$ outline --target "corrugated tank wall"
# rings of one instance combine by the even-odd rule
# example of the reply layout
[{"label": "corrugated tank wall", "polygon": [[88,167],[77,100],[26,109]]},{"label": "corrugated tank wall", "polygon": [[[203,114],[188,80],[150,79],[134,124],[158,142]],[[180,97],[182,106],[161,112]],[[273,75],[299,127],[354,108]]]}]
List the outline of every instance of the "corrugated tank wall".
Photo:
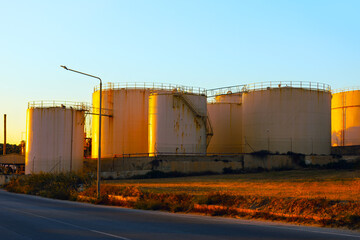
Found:
[{"label": "corrugated tank wall", "polygon": [[150,95],[149,102],[149,152],[152,155],[165,154],[206,154],[206,118],[207,114],[206,97],[205,95],[188,94],[179,92],[181,93],[154,93]]},{"label": "corrugated tank wall", "polygon": [[345,91],[332,94],[331,111],[331,115],[332,119],[331,128],[332,146],[347,146],[360,145],[360,90],[352,90],[348,91]]},{"label": "corrugated tank wall", "polygon": [[331,112],[330,108],[331,100],[331,96],[330,91],[313,90],[289,87],[270,88],[266,90],[254,90],[243,93],[243,131],[245,150],[247,152],[254,152],[264,150],[276,153],[276,152],[283,153],[291,152],[305,154],[330,154],[331,138],[330,134],[331,130]]},{"label": "corrugated tank wall", "polygon": [[[102,136],[101,141],[102,153],[102,157],[109,157],[120,156],[124,154],[136,156],[147,155],[148,149],[148,101],[150,90],[148,89],[129,89],[124,88],[120,89],[107,89],[102,91],[102,99],[103,109],[108,109],[112,116],[102,116]],[[99,115],[93,115],[92,124],[93,133],[92,158],[98,158],[98,133]],[[99,91],[95,91],[93,94],[93,109],[99,109]],[[104,115],[107,111],[103,111]]]},{"label": "corrugated tank wall", "polygon": [[207,104],[208,113],[213,130],[213,135],[207,150],[207,154],[234,154],[243,152],[242,119],[242,105],[241,94],[232,94],[220,95],[215,97],[215,102]]},{"label": "corrugated tank wall", "polygon": [[84,149],[84,111],[77,110],[63,107],[49,107],[47,108],[28,108],[27,113],[26,137],[25,174],[44,172],[65,172],[82,170]]}]

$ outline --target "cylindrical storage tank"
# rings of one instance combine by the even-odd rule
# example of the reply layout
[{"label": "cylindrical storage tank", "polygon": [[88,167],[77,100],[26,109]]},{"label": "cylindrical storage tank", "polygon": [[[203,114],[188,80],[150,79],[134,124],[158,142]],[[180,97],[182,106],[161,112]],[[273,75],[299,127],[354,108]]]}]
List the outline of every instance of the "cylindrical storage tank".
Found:
[{"label": "cylindrical storage tank", "polygon": [[26,174],[43,172],[54,173],[61,172],[78,171],[82,170],[83,165],[84,145],[84,122],[85,104],[49,102],[30,102],[27,111],[26,138],[25,169]]},{"label": "cylindrical storage tank", "polygon": [[288,84],[271,84],[272,87],[264,87],[265,84],[257,84],[252,90],[250,84],[247,92],[243,92],[243,126],[244,146],[246,152],[269,151],[275,153],[285,153],[290,152],[304,154],[330,154],[331,142],[331,94],[328,85],[318,83],[300,82],[291,82]]},{"label": "cylindrical storage tank", "polygon": [[215,97],[215,102],[207,104],[208,115],[213,129],[213,135],[210,143],[207,149],[207,154],[235,154],[243,152],[242,131],[242,114],[241,93],[233,94],[230,93],[225,95],[219,95]]},{"label": "cylindrical storage tank", "polygon": [[[103,108],[101,144],[101,157],[107,158],[111,157],[127,155],[138,156],[147,155],[148,149],[148,100],[151,89],[139,88],[134,89],[130,88],[114,88],[110,87],[102,91],[102,108]],[[92,158],[98,158],[99,115],[93,115],[92,124]],[[99,107],[100,91],[98,90],[93,93],[93,106],[94,112],[99,113]]]},{"label": "cylindrical storage tank", "polygon": [[207,96],[180,92],[174,92],[170,93],[152,93],[149,98],[149,151],[150,155],[167,155],[178,154],[182,155],[191,154],[206,154],[207,128],[206,130],[207,110],[206,97]]},{"label": "cylindrical storage tank", "polygon": [[332,119],[331,128],[332,146],[345,146],[360,145],[360,89],[345,90],[332,94],[331,111],[331,115]]},{"label": "cylindrical storage tank", "polygon": [[235,103],[240,104],[242,101],[242,94],[240,93],[233,93],[229,92],[226,94],[222,94],[215,96],[215,102],[218,103]]}]

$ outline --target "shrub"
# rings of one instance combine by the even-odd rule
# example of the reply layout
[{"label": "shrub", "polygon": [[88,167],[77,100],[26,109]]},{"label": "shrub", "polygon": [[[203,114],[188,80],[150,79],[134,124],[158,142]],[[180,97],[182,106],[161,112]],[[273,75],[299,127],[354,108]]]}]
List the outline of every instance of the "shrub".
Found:
[{"label": "shrub", "polygon": [[82,175],[73,173],[59,173],[55,174],[51,173],[38,173],[40,174],[25,175],[12,180],[4,186],[6,190],[12,192],[29,194],[34,195],[65,200],[76,200],[78,190],[90,186],[93,182],[92,177],[86,175]]},{"label": "shrub", "polygon": [[209,193],[205,198],[199,200],[199,201],[200,204],[213,205],[230,206],[235,206],[238,200],[237,199],[238,197],[234,195],[225,194],[220,192],[211,192],[213,193]]},{"label": "shrub", "polygon": [[158,200],[140,200],[135,203],[134,207],[138,209],[149,210],[169,210],[169,206],[165,203],[162,202]]}]

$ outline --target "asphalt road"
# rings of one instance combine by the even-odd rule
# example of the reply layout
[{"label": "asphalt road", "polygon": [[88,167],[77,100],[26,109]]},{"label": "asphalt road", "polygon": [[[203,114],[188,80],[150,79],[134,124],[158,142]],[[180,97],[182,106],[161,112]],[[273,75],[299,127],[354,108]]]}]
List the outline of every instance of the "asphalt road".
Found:
[{"label": "asphalt road", "polygon": [[135,210],[116,207],[101,206],[75,202],[55,200],[32,196],[10,193],[0,189],[0,240],[12,239],[49,239],[53,240],[62,239],[68,239],[72,240],[79,239],[124,239],[138,240],[147,239],[168,239],[172,240],[181,239],[202,239],[206,240],[219,239],[295,239],[324,239],[328,240],[337,239],[355,239],[360,240],[360,232],[347,231],[330,229],[263,222],[182,214],[175,214],[162,212]]}]

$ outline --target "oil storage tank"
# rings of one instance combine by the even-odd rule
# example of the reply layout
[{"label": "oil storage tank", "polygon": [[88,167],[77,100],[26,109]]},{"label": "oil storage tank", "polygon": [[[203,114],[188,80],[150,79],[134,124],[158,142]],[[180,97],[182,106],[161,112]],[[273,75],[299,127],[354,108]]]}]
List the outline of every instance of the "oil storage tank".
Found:
[{"label": "oil storage tank", "polygon": [[247,85],[246,89],[243,93],[242,111],[243,119],[243,137],[245,152],[255,152],[264,150],[275,153],[286,153],[290,152],[304,154],[330,154],[331,142],[331,91],[329,86],[321,83],[303,82],[267,82]]},{"label": "oil storage tank", "polygon": [[332,119],[331,124],[331,128],[332,146],[345,146],[360,145],[360,88],[354,88],[348,89],[338,90],[334,92],[332,96],[331,109],[331,115]]},{"label": "oil storage tank", "polygon": [[[148,112],[148,99],[150,91],[149,89],[139,87],[137,88],[117,86],[118,85],[109,85],[104,88],[102,94],[102,106],[103,110],[102,125],[102,136],[101,141],[102,157],[111,157],[127,155],[138,155],[147,153],[148,139],[147,140],[148,128],[147,124]],[[98,135],[99,115],[94,114],[92,121],[92,158],[98,158]],[[96,90],[93,94],[93,111],[98,113],[99,107],[100,91]]]},{"label": "oil storage tank", "polygon": [[85,103],[44,101],[38,102],[29,102],[27,112],[26,137],[25,170],[26,174],[45,172],[53,173],[58,172],[81,171],[83,166],[84,142],[84,115],[87,108]]},{"label": "oil storage tank", "polygon": [[226,94],[222,94],[218,95],[215,96],[215,102],[218,103],[232,103],[241,104],[242,100],[242,93],[233,93],[232,91],[228,91]]},{"label": "oil storage tank", "polygon": [[[196,91],[197,88],[186,87],[172,84],[154,83],[109,83],[103,87],[102,96],[102,108],[103,110],[101,144],[102,152],[101,156],[105,158],[124,156],[136,157],[137,156],[148,156],[149,145],[148,144],[148,131],[149,133],[148,123],[149,97],[151,93],[169,92],[178,89],[186,90],[188,92]],[[98,158],[98,130],[99,118],[98,114],[99,110],[100,91],[96,87],[93,94],[93,111],[94,113],[92,121],[92,158]]]},{"label": "oil storage tank", "polygon": [[149,98],[149,152],[151,156],[156,155],[167,155],[178,154],[182,155],[193,154],[206,154],[207,143],[207,139],[209,132],[207,126],[207,115],[206,94],[196,94],[179,91],[174,91],[172,92],[152,93]]},{"label": "oil storage tank", "polygon": [[208,113],[213,130],[213,136],[206,152],[211,155],[216,154],[235,154],[243,152],[242,131],[242,93],[234,93],[231,91],[229,91],[225,94],[219,94],[215,96],[214,101],[207,104]]}]

